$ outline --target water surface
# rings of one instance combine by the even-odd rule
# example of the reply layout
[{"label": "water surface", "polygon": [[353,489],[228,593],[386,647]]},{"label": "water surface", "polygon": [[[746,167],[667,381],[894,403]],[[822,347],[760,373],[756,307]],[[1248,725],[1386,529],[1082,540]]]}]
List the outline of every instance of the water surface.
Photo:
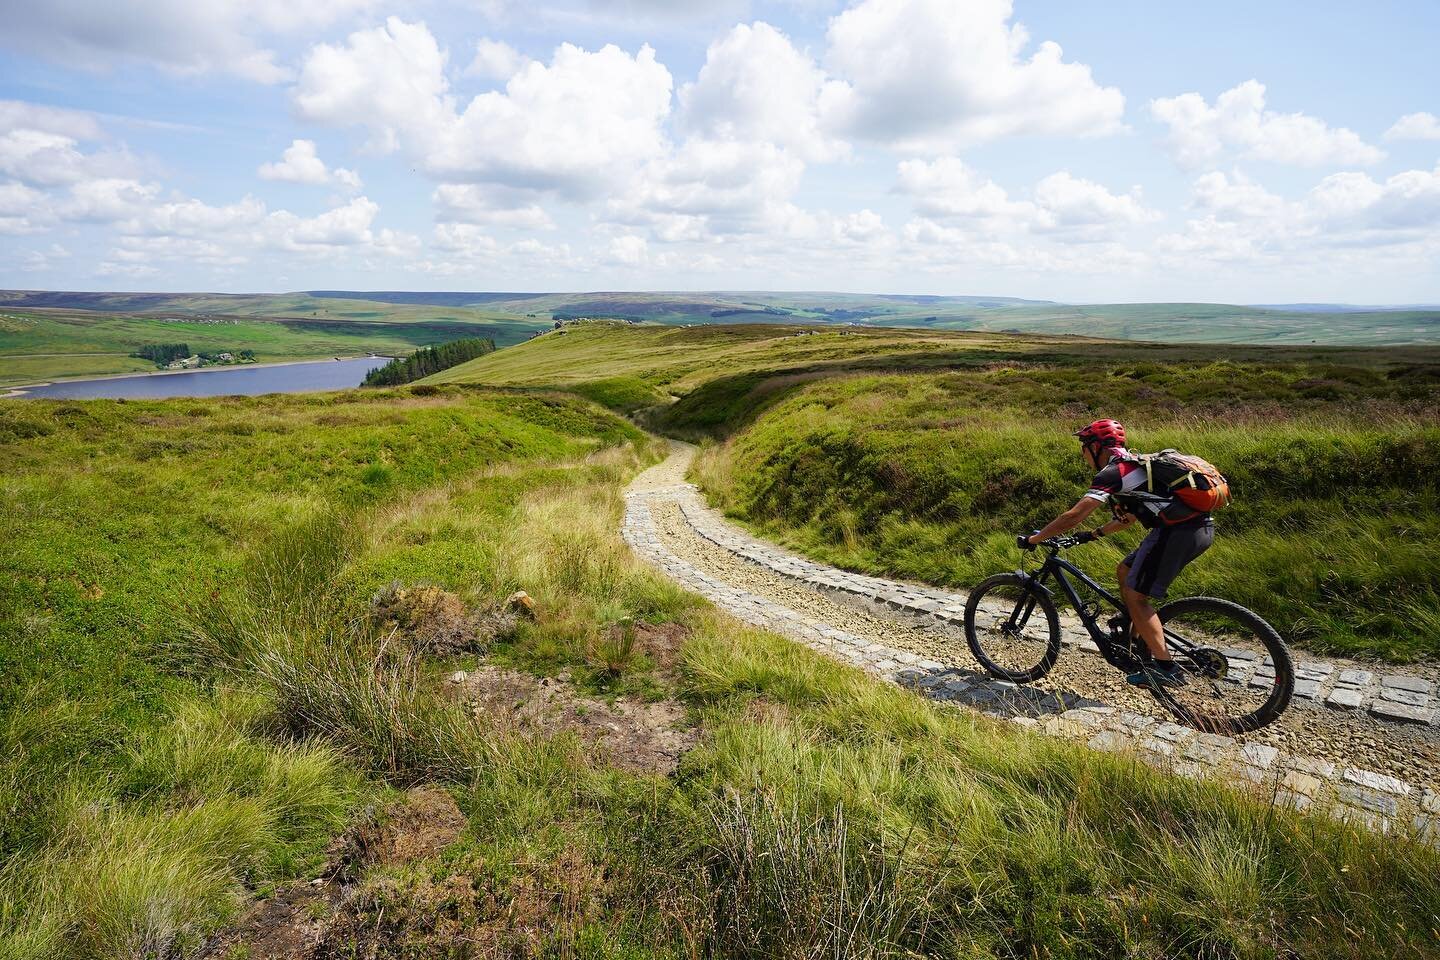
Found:
[{"label": "water surface", "polygon": [[368,372],[389,362],[385,357],[366,357],[353,359],[209,368],[200,370],[57,382],[39,386],[19,388],[24,398],[151,398],[250,395],[336,390],[358,387]]}]

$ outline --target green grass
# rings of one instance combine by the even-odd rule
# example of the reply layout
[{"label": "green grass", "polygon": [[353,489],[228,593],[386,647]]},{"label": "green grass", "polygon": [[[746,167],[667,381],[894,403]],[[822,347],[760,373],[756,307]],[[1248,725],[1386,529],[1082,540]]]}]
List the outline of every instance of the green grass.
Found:
[{"label": "green grass", "polygon": [[142,305],[155,313],[104,313],[64,308],[0,308],[0,387],[64,377],[95,376],[152,371],[155,365],[128,356],[144,344],[184,341],[196,352],[253,350],[261,362],[376,354],[405,356],[422,347],[467,337],[489,337],[501,344],[518,342],[538,327],[536,321],[513,320],[463,308],[430,309],[401,305],[359,311],[344,309],[352,301],[325,301],[302,298],[238,298],[233,302],[177,297]]},{"label": "green grass", "polygon": [[[1440,534],[1440,431],[1433,426],[1434,380],[1391,380],[1373,371],[1212,366],[1179,371],[1159,368],[1113,371],[1106,377],[1052,369],[899,377],[859,377],[812,385],[787,398],[711,455],[699,474],[708,490],[730,511],[791,545],[847,567],[963,587],[1021,560],[1013,545],[1014,533],[1037,528],[1075,501],[1090,478],[1068,433],[1101,413],[1126,420],[1136,449],[1179,448],[1211,459],[1229,476],[1236,502],[1218,515],[1217,544],[1177,584],[1178,591],[1223,596],[1258,610],[1293,641],[1318,651],[1407,659],[1440,657],[1440,570],[1430,546]],[[1074,558],[1105,579],[1139,535],[1131,534],[1077,552]],[[1189,411],[1224,409],[1215,419]]]},{"label": "green grass", "polygon": [[[1433,426],[1440,411],[1440,365],[1433,351],[1162,345],[906,330],[871,330],[798,335],[798,328],[770,325],[669,330],[596,324],[568,329],[444,372],[437,380],[571,389],[673,435],[725,441],[702,457],[698,478],[719,504],[766,535],[829,562],[861,571],[963,587],[1018,562],[1013,535],[1039,526],[1079,498],[1089,479],[1069,434],[1098,415],[1123,418],[1143,451],[1173,446],[1210,458],[1231,478],[1237,503],[1220,515],[1217,546],[1178,583],[1177,590],[1219,594],[1258,609],[1292,641],[1317,651],[1407,660],[1440,656],[1440,571],[1429,545],[1440,535],[1440,436]],[[1080,551],[1075,557],[1105,579],[1135,540],[1134,534]]]},{"label": "green grass", "polygon": [[[576,399],[454,388],[228,400],[25,404],[0,408],[6,543],[0,602],[7,669],[0,708],[0,956],[17,957],[183,956],[256,893],[314,868],[328,836],[389,784],[442,783],[470,820],[462,839],[435,859],[362,877],[333,954],[377,943],[383,956],[428,956],[454,947],[449,927],[505,956],[1359,957],[1425,955],[1440,934],[1440,856],[1400,832],[1383,837],[1082,749],[928,703],[773,635],[742,627],[639,563],[617,537],[624,483],[656,454],[636,430]],[[367,624],[368,597],[394,581],[438,585],[481,607],[525,588],[542,614],[494,650],[493,659],[544,673],[568,672],[595,694],[671,695],[686,703],[705,736],[670,779],[620,772],[573,736],[528,736],[475,715],[444,693],[443,674],[457,665],[415,653]],[[611,626],[635,622],[678,624],[683,637],[673,669],[640,655],[614,666],[594,641]]]},{"label": "green grass", "polygon": [[[286,689],[257,670],[233,671],[197,652],[192,637],[224,622],[230,585],[254,564],[245,557],[319,515],[339,517],[352,534],[389,505],[488,470],[585,458],[609,446],[643,439],[636,430],[578,400],[429,390],[213,400],[33,402],[0,405],[0,488],[8,505],[0,524],[7,546],[0,568],[0,877],[0,956],[155,956],[195,945],[201,933],[232,916],[246,893],[310,865],[364,792],[358,772],[386,767],[331,728],[312,723],[278,739]],[[284,571],[291,584],[305,584],[300,564]],[[269,625],[286,633],[302,625],[293,619]]]}]

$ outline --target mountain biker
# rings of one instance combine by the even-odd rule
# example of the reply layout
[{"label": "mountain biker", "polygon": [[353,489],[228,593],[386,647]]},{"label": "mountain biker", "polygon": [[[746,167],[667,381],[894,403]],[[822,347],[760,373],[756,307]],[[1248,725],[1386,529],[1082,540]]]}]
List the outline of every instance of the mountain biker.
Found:
[{"label": "mountain biker", "polygon": [[[1213,539],[1213,522],[1208,512],[1195,511],[1178,522],[1159,522],[1156,504],[1139,499],[1137,492],[1146,482],[1146,468],[1125,447],[1126,437],[1123,425],[1112,419],[1100,419],[1076,432],[1086,464],[1097,471],[1089,489],[1076,504],[1034,534],[1020,536],[1016,544],[1027,551],[1043,541],[1069,531],[1086,520],[1101,504],[1110,503],[1114,518],[1094,531],[1077,534],[1078,541],[1087,543],[1128,527],[1139,519],[1152,529],[1137,547],[1117,567],[1117,578],[1135,633],[1143,639],[1153,662],[1148,668],[1161,683],[1174,687],[1185,684],[1184,671],[1172,661],[1163,640],[1163,626],[1151,601],[1164,599],[1169,586],[1182,569],[1209,548]],[[1147,685],[1146,672],[1144,668],[1127,676],[1130,684]]]}]

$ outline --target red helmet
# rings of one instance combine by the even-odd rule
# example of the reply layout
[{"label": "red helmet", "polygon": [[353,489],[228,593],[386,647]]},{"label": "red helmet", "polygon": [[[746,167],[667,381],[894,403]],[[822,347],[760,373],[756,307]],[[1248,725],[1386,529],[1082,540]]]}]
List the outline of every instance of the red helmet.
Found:
[{"label": "red helmet", "polygon": [[1087,446],[1094,444],[1102,448],[1124,447],[1126,440],[1125,430],[1122,424],[1112,419],[1100,419],[1090,424],[1074,434],[1082,444]]}]

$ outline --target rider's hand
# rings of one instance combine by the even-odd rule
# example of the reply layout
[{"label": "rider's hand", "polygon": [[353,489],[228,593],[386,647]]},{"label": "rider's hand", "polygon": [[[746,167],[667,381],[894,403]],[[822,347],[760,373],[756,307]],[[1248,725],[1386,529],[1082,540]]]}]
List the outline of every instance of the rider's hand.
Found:
[{"label": "rider's hand", "polygon": [[1102,538],[1099,535],[1091,531],[1083,531],[1074,535],[1075,541],[1079,544],[1084,544],[1093,542]]},{"label": "rider's hand", "polygon": [[1030,551],[1035,549],[1035,545],[1030,542],[1030,537],[1034,535],[1033,532],[1030,534],[1022,534],[1017,536],[1017,547],[1023,551]]}]

